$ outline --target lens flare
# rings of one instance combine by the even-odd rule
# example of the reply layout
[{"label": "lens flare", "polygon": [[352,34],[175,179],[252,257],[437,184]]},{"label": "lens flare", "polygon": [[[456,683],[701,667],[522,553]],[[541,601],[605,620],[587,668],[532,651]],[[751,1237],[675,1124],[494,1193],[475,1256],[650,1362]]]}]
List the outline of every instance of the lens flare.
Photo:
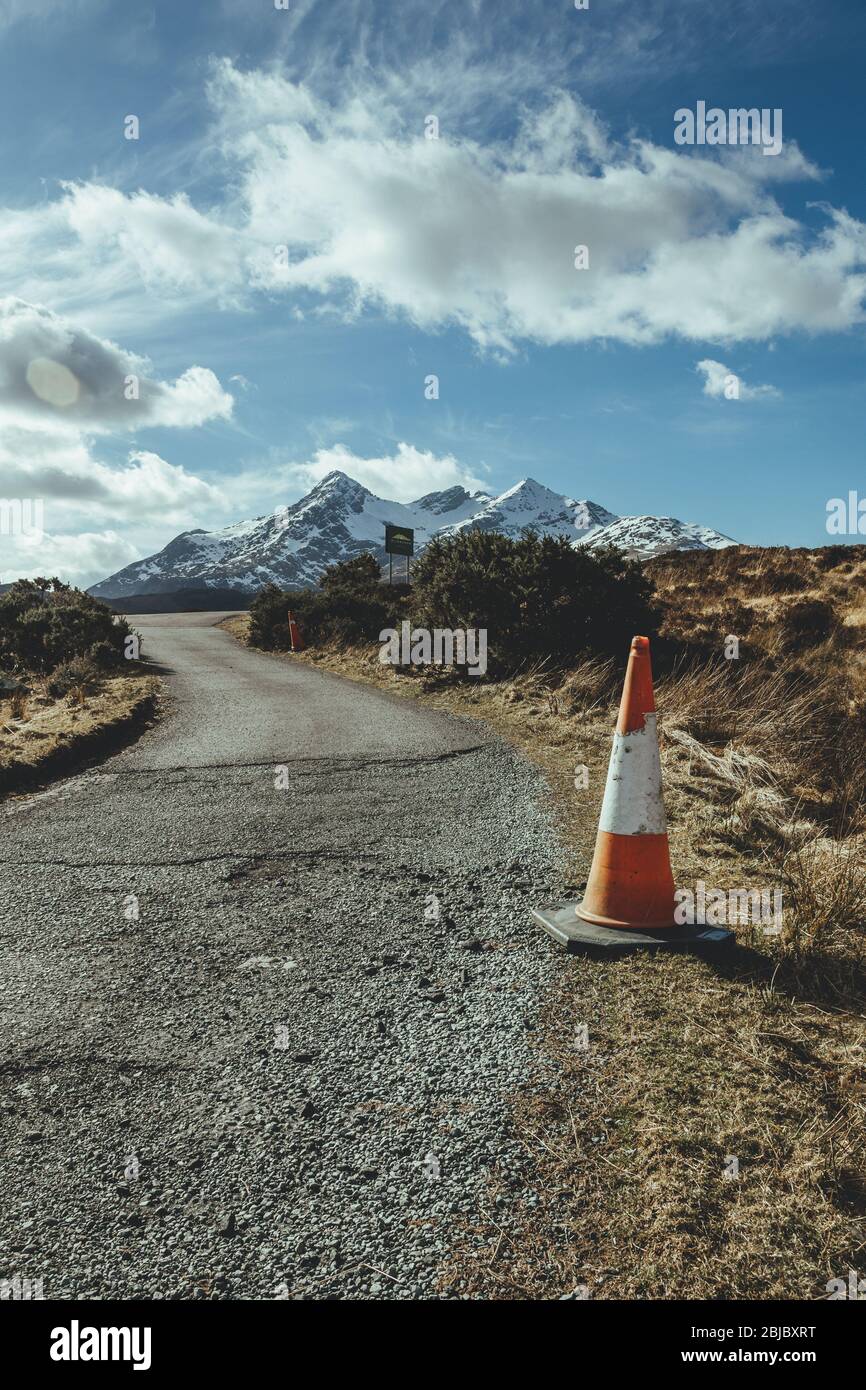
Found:
[{"label": "lens flare", "polygon": [[79,383],[74,373],[61,363],[45,357],[40,357],[32,359],[27,368],[26,381],[35,395],[48,404],[60,408],[67,408],[75,404],[79,396]]}]

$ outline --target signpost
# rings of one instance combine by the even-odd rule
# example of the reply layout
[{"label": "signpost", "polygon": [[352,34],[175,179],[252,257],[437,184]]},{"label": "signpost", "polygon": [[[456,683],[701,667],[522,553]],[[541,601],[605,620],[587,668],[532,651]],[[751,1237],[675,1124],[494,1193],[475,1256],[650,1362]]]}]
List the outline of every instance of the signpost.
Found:
[{"label": "signpost", "polygon": [[414,530],[411,528],[385,523],[385,549],[389,556],[389,584],[393,584],[393,554],[405,555],[407,560],[406,571],[406,583],[410,583],[410,558],[414,551]]}]

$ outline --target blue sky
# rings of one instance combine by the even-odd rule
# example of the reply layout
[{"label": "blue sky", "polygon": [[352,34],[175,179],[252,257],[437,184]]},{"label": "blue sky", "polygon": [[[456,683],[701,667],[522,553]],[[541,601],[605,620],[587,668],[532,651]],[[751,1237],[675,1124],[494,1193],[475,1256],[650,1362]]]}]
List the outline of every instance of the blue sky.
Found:
[{"label": "blue sky", "polygon": [[[460,480],[498,493],[525,475],[623,514],[650,512],[701,522],[749,543],[826,544],[826,500],[866,486],[864,478],[866,234],[863,73],[866,7],[854,1],[595,0],[582,12],[569,0],[394,3],[216,0],[131,5],[117,0],[0,0],[0,497],[44,498],[45,536],[0,537],[0,579],[50,571],[87,584],[160,547],[181,529],[219,525],[293,501],[336,465],[383,494],[405,499]],[[774,158],[753,147],[675,145],[674,111],[709,106],[782,109],[783,151]],[[718,383],[735,373],[741,398],[727,400]],[[573,268],[574,245],[589,246],[589,270]],[[425,400],[424,380],[438,375],[439,399]],[[123,138],[128,115],[139,118],[139,139]],[[439,140],[425,139],[425,118],[438,118]]]}]

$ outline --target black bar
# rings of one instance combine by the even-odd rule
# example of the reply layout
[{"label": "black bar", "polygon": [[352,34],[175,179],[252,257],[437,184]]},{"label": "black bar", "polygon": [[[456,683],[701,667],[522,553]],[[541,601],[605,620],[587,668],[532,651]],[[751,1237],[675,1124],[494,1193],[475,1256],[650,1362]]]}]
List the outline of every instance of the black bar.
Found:
[{"label": "black bar", "polygon": [[[320,1327],[317,1314],[297,1307],[313,1299],[266,1302],[232,1300],[117,1302],[3,1302],[4,1347],[15,1351],[23,1376],[38,1371],[43,1379],[67,1383],[70,1376],[116,1384],[118,1379],[174,1385],[176,1374],[245,1373],[285,1367],[287,1340]],[[863,1320],[854,1308],[837,1308],[832,1300],[807,1301],[625,1302],[602,1296],[583,1298],[577,1292],[565,1296],[571,1305],[567,1313],[560,1307],[549,1325],[543,1309],[531,1316],[560,1332],[563,1318],[576,1345],[592,1342],[602,1349],[606,1372],[685,1369],[689,1379],[700,1384],[707,1366],[721,1365],[734,1372],[742,1365],[763,1365],[766,1375],[800,1366],[823,1384],[855,1358],[861,1344]],[[49,1354],[58,1328],[71,1330],[66,1346],[80,1348],[87,1328],[130,1329],[130,1346],[143,1347],[141,1329],[150,1328],[150,1366],[136,1374],[130,1361],[53,1360]],[[454,1311],[434,1314],[436,1327],[441,1317],[467,1317],[469,1327],[487,1326],[490,1315],[498,1322],[503,1310],[485,1313],[477,1301],[445,1298],[431,1302],[452,1302]],[[378,1324],[380,1309],[363,1304],[363,1326],[392,1327],[400,1311],[389,1305],[387,1323]],[[326,1315],[328,1327],[345,1316],[340,1309]],[[320,1367],[327,1367],[332,1353],[322,1347]],[[131,1329],[140,1329],[133,1344]]]}]

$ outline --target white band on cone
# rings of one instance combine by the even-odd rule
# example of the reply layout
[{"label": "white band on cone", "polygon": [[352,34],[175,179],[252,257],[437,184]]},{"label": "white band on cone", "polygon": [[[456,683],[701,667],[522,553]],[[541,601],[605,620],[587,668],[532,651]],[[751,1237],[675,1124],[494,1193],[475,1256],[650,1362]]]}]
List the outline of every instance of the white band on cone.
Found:
[{"label": "white band on cone", "polygon": [[662,786],[655,713],[646,713],[644,728],[624,735],[615,732],[599,826],[600,830],[619,835],[664,834],[667,828],[662,795]]}]

